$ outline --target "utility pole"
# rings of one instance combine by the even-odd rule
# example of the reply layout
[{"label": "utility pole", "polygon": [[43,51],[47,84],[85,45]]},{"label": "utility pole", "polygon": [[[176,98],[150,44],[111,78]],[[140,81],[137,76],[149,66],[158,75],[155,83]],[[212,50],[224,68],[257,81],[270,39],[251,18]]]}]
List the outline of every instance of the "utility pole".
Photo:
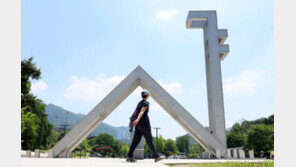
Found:
[{"label": "utility pole", "polygon": [[67,124],[67,120],[68,114],[70,114],[67,110],[66,115],[66,123],[64,125],[60,125],[64,127],[64,135],[66,135],[66,127],[70,125]]},{"label": "utility pole", "polygon": [[156,128],[156,151],[158,148],[158,130],[161,128],[157,127],[154,127],[155,130]]}]

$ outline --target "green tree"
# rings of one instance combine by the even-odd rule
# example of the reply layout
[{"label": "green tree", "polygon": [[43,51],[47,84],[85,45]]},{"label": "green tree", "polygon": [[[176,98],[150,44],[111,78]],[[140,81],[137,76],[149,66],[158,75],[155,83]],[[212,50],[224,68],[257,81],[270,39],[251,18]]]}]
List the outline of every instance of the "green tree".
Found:
[{"label": "green tree", "polygon": [[31,62],[33,61],[33,57],[30,57],[27,61],[26,59],[22,61],[21,62],[21,93],[24,94],[29,94],[29,93],[31,89],[31,84],[30,79],[35,79],[37,80],[41,78],[41,72],[39,67],[39,69],[37,68],[35,63]]},{"label": "green tree", "polygon": [[172,154],[177,154],[178,152],[178,148],[173,140],[169,139],[167,139],[165,143],[165,147],[164,148],[166,154],[169,150]]},{"label": "green tree", "polygon": [[78,151],[79,149],[81,155],[81,151],[84,151],[84,155],[86,156],[86,153],[91,151],[91,146],[89,144],[87,139],[84,139],[80,144],[77,149]]},{"label": "green tree", "polygon": [[114,142],[114,139],[112,135],[108,134],[104,134],[106,133],[102,134],[99,134],[96,139],[96,144],[100,146],[101,145],[105,146],[109,146],[112,147]]},{"label": "green tree", "polygon": [[120,153],[123,143],[119,142],[118,140],[114,140],[112,147],[113,149],[113,155],[115,156],[119,156],[120,154]]},{"label": "green tree", "polygon": [[260,151],[268,152],[274,150],[274,127],[271,125],[257,124],[259,125],[252,125],[248,132],[248,136],[247,139],[249,147],[254,150],[256,155],[258,155]]},{"label": "green tree", "polygon": [[59,141],[60,137],[60,133],[57,132],[53,129],[52,128],[50,135],[50,139],[49,137],[50,141],[49,148],[50,148],[54,147],[57,142]]},{"label": "green tree", "polygon": [[176,144],[178,148],[179,151],[181,152],[185,152],[186,154],[189,153],[190,145],[189,139],[190,140],[188,135],[182,135],[184,136],[180,136],[176,138]]},{"label": "green tree", "polygon": [[229,148],[240,147],[245,147],[247,144],[247,134],[243,133],[237,133],[231,130],[228,132],[227,133],[227,145]]},{"label": "green tree", "polygon": [[[82,156],[81,151],[82,153],[82,146],[80,144],[75,148],[74,152],[79,151],[79,155],[78,156],[82,157],[80,156]],[[77,155],[76,153],[75,156],[77,156]]]},{"label": "green tree", "polygon": [[265,121],[265,124],[268,125],[273,125],[274,123],[274,114],[272,114],[272,115],[268,117]]},{"label": "green tree", "polygon": [[152,154],[145,140],[144,145],[144,152],[145,156],[148,155]]},{"label": "green tree", "polygon": [[235,123],[232,127],[230,131],[234,132],[235,133],[244,133],[245,132],[243,128],[239,123]]},{"label": "green tree", "polygon": [[22,108],[21,111],[21,133],[22,145],[22,149],[27,150],[34,150],[36,145],[38,144],[39,138],[39,128],[40,121],[37,115],[36,115],[29,111],[25,112],[26,108]]},{"label": "green tree", "polygon": [[128,145],[123,145],[120,150],[120,155],[124,157],[127,157],[128,151],[129,153],[129,149]]},{"label": "green tree", "polygon": [[[158,138],[157,140],[155,136],[154,138],[154,142],[156,149],[158,153],[165,153],[164,149],[165,145],[165,141],[162,136],[161,134]],[[158,142],[159,143],[156,143],[156,139]]]},{"label": "green tree", "polygon": [[[22,148],[25,149],[29,149],[33,150],[37,148],[38,148],[39,142],[35,142],[40,140],[41,137],[41,148],[43,149],[47,149],[50,145],[50,137],[52,132],[53,126],[53,125],[48,122],[47,116],[44,116],[45,112],[45,106],[46,106],[41,99],[39,99],[30,92],[31,88],[31,79],[37,79],[37,80],[41,78],[41,73],[40,68],[37,68],[35,63],[33,63],[33,57],[30,57],[32,58],[22,60],[21,63],[21,106],[22,108],[26,108],[26,110],[23,110],[23,114],[26,114],[30,112],[31,114],[35,114],[39,120],[39,124],[36,124],[37,130],[34,127],[34,132],[30,132],[31,129],[22,130]],[[43,117],[42,136],[38,136],[38,138],[39,139],[31,138],[27,138],[24,136],[30,136],[30,134],[34,134],[37,132],[38,135],[41,130],[41,123],[42,115]]]},{"label": "green tree", "polygon": [[203,147],[201,145],[197,144],[193,144],[190,148],[190,153],[193,154],[199,154],[205,151]]},{"label": "green tree", "polygon": [[86,139],[84,139],[81,143],[80,145],[82,150],[87,151],[87,152],[91,150],[91,146],[88,144],[88,140]]},{"label": "green tree", "polygon": [[58,141],[62,139],[67,133],[69,133],[70,130],[65,129],[67,130],[63,131],[65,130],[59,132]]}]

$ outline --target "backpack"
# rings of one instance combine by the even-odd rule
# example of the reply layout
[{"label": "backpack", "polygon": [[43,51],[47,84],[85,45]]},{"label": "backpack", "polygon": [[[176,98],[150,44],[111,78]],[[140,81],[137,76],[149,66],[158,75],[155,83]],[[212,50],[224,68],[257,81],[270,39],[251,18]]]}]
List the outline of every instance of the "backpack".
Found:
[{"label": "backpack", "polygon": [[133,131],[133,127],[134,127],[133,123],[137,118],[139,114],[139,104],[138,104],[135,110],[132,115],[129,119],[130,119],[129,127],[130,127],[129,131],[132,132]]}]

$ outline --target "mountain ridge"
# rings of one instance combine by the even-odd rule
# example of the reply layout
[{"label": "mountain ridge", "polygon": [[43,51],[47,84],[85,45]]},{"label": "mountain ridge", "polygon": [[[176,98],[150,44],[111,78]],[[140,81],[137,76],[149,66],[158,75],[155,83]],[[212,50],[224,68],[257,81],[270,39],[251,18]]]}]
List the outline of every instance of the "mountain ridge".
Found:
[{"label": "mountain ridge", "polygon": [[[71,129],[85,116],[87,115],[79,113],[76,114],[70,111],[66,110],[59,106],[52,104],[47,104],[45,109],[49,122],[55,126],[55,128],[62,128],[62,125],[66,124],[66,119],[68,125],[67,129]],[[122,126],[116,127],[103,122],[97,127],[94,130],[89,136],[96,136],[102,133],[106,133],[112,135],[115,139],[122,140],[130,140],[129,129],[129,127]]]}]

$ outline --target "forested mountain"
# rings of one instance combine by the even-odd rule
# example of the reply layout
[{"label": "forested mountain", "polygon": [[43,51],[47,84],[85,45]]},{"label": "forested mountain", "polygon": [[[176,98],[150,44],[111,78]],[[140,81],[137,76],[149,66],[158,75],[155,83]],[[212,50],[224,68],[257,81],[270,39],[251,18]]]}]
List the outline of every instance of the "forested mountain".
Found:
[{"label": "forested mountain", "polygon": [[[52,104],[48,104],[45,109],[46,110],[46,114],[48,114],[48,118],[49,122],[55,126],[55,128],[62,128],[62,125],[66,123],[66,117],[68,111],[67,122],[68,126],[67,129],[71,129],[86,115],[80,113],[76,114],[72,112],[66,110],[61,107]],[[115,127],[105,123],[101,123],[91,134],[92,135],[97,136],[98,134],[105,133],[112,135],[115,139],[124,140],[129,140],[130,138],[129,128],[123,126],[119,127]]]}]

